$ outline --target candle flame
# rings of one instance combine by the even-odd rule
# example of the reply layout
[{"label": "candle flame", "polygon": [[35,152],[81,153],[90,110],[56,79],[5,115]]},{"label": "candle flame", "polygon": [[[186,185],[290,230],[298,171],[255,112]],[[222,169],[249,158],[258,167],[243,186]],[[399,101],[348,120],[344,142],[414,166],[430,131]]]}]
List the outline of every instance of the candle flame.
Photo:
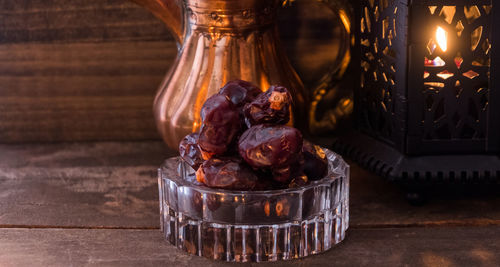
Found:
[{"label": "candle flame", "polygon": [[438,25],[436,32],[436,40],[439,46],[444,53],[447,49],[447,33],[444,29],[439,26]]}]

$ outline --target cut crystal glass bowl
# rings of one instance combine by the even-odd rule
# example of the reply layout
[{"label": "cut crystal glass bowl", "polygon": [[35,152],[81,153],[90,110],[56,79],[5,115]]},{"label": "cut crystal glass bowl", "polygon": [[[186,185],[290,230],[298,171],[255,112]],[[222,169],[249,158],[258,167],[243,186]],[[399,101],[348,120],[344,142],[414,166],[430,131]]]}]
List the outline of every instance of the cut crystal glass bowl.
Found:
[{"label": "cut crystal glass bowl", "polygon": [[324,150],[329,162],[328,174],[321,180],[313,181],[305,187],[264,191],[232,191],[208,188],[196,182],[194,170],[177,157],[167,159],[159,170],[159,180],[161,227],[166,238],[171,244],[188,253],[218,260],[242,262],[276,261],[299,258],[325,251],[343,240],[349,223],[349,167],[341,157],[327,149]]}]

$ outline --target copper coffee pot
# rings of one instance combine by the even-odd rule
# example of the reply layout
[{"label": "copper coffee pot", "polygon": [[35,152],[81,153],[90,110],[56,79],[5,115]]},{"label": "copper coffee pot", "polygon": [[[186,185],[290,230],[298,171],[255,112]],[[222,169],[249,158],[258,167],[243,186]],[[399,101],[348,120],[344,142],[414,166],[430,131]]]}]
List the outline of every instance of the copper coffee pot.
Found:
[{"label": "copper coffee pot", "polygon": [[[133,0],[148,9],[158,17],[163,20],[174,36],[178,44],[178,56],[159,88],[154,103],[154,115],[159,132],[170,148],[177,149],[179,141],[187,134],[198,130],[200,126],[200,110],[205,100],[219,91],[220,87],[230,80],[239,79],[250,81],[258,85],[265,91],[271,84],[279,84],[289,88],[293,97],[292,123],[303,130],[326,123],[308,119],[314,118],[315,104],[310,99],[318,100],[318,93],[313,94],[305,90],[300,79],[290,64],[280,44],[276,22],[277,10],[288,2],[281,0]],[[329,1],[323,1],[338,12],[341,8]],[[330,77],[343,71],[338,68],[326,75]],[[344,20],[350,20],[344,10]],[[312,90],[321,94],[326,90]],[[345,112],[346,107],[342,107],[340,113]],[[338,108],[333,113],[339,113]]]}]

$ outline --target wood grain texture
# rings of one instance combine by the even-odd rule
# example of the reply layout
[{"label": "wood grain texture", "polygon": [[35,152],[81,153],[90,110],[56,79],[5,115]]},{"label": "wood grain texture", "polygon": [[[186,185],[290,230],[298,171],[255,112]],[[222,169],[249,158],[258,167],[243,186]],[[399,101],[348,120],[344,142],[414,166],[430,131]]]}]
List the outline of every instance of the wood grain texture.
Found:
[{"label": "wood grain texture", "polygon": [[109,42],[120,41],[139,41],[162,40],[173,40],[163,23],[141,7],[127,0],[20,0],[16,1],[0,0],[0,43],[24,43],[28,42],[45,43]]},{"label": "wood grain texture", "polygon": [[123,140],[158,139],[152,113],[152,104],[157,87],[160,83],[170,63],[175,58],[176,52],[165,48],[175,44],[163,42],[146,42],[142,43],[114,42],[97,44],[91,43],[67,44],[22,44],[0,45],[0,117],[0,142],[61,141],[100,140]]},{"label": "wood grain texture", "polygon": [[[176,56],[177,48],[173,39],[162,22],[143,8],[127,0],[0,0],[0,143],[72,141],[133,140],[159,139],[153,120],[152,103],[156,90]],[[338,40],[330,44],[325,38],[333,38],[340,31],[328,19],[328,13],[317,12],[318,8],[308,12],[302,12],[300,8],[285,10],[280,17],[285,47],[305,79],[319,79],[322,75],[321,68],[328,67],[328,62],[337,56]],[[302,23],[289,19],[294,17],[307,18],[308,23],[323,22],[323,32],[321,25]],[[305,37],[298,41],[299,36]]]},{"label": "wood grain texture", "polygon": [[127,143],[104,143],[72,144],[0,146],[0,189],[0,225],[49,226],[112,228],[120,227],[137,228],[157,228],[159,224],[157,173],[157,168],[165,158],[172,155],[161,142],[152,142],[140,143],[131,142]]},{"label": "wood grain texture", "polygon": [[[150,142],[110,142],[31,145],[0,145],[0,186],[3,190],[0,194],[0,226],[36,227],[151,228],[158,228],[159,224],[156,170],[164,159],[175,154],[158,141]],[[479,196],[456,196],[444,194],[433,198],[428,204],[422,207],[415,207],[408,204],[402,191],[394,185],[353,165],[351,171],[350,212],[350,224],[352,228],[381,227],[476,225],[500,225],[500,197],[497,192]]]},{"label": "wood grain texture", "polygon": [[398,186],[360,167],[351,161],[351,196],[350,201],[351,225],[358,226],[386,227],[427,226],[490,225],[500,225],[500,186],[493,187],[488,185],[474,187],[469,185],[465,188],[456,188],[445,185],[429,192],[429,201],[422,207],[410,205],[406,199],[404,191]]},{"label": "wood grain texture", "polygon": [[[160,266],[222,266],[229,265],[186,254],[167,244],[159,230],[156,169],[164,159],[175,154],[159,141],[143,142],[104,142],[16,145],[0,145],[0,254],[0,266]],[[344,242],[325,253],[298,261],[258,264],[260,266],[325,266],[333,264],[337,266],[496,266],[500,264],[500,198],[499,194],[470,197],[450,197],[444,194],[422,207],[414,207],[407,204],[397,187],[353,165],[351,169],[351,186],[350,197],[351,225]]]},{"label": "wood grain texture", "polygon": [[[7,266],[139,266],[234,266],[234,264],[221,263],[205,259],[201,257],[188,255],[167,244],[158,230],[85,230],[63,229],[0,229],[0,265]],[[244,266],[309,266],[465,266],[497,266],[500,262],[500,238],[500,227],[487,227],[461,228],[416,228],[394,229],[351,229],[343,243],[320,255],[292,261],[271,263],[248,264]]]},{"label": "wood grain texture", "polygon": [[49,141],[128,140],[158,139],[152,113],[152,103],[156,90],[176,55],[176,45],[163,24],[146,10],[130,1],[122,0],[26,0],[18,1],[0,0],[0,143]]}]

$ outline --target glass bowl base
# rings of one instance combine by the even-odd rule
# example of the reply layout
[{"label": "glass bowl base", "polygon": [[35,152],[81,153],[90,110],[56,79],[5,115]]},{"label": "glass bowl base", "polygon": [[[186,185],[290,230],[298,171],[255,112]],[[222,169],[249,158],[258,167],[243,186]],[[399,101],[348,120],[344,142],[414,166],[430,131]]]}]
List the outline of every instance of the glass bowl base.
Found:
[{"label": "glass bowl base", "polygon": [[280,190],[239,192],[212,189],[191,183],[186,177],[194,173],[177,158],[168,159],[159,170],[159,179],[161,228],[167,240],[173,245],[187,253],[217,260],[233,262],[257,262],[296,259],[324,252],[343,240],[349,223],[349,167],[337,154],[325,149],[330,160],[329,173],[327,177],[302,188]]}]

